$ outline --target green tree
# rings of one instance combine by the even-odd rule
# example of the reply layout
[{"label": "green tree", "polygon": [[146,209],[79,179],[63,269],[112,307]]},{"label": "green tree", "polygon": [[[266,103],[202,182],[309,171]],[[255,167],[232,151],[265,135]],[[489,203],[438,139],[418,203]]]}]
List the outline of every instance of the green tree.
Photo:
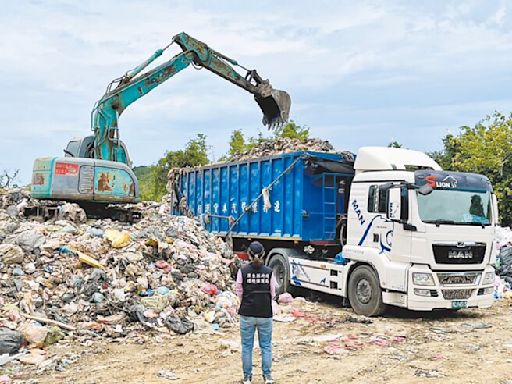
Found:
[{"label": "green tree", "polygon": [[443,168],[456,171],[480,173],[486,176],[490,179],[499,202],[499,206],[501,222],[506,225],[512,224],[512,135],[512,114],[507,116],[495,111],[494,114],[485,118],[473,127],[463,126],[459,135],[447,135],[443,140],[444,150],[434,154],[434,158],[438,161]]},{"label": "green tree", "polygon": [[304,142],[309,138],[309,127],[305,126],[301,126],[297,124],[292,120],[291,121],[275,131],[275,138],[284,138],[297,139]]},{"label": "green tree", "polygon": [[149,176],[146,176],[140,184],[141,196],[143,200],[160,200],[166,193],[167,175],[169,171],[174,168],[181,168],[205,165],[209,162],[207,154],[208,148],[206,142],[206,136],[203,134],[198,134],[196,138],[189,141],[184,150],[169,151],[159,160],[156,165],[150,167]]},{"label": "green tree", "polygon": [[231,135],[230,140],[230,146],[229,155],[238,155],[242,153],[246,150],[246,147],[245,138],[241,130],[234,130]]},{"label": "green tree", "polygon": [[398,141],[394,140],[389,143],[387,147],[390,148],[402,148],[402,143],[401,145]]}]

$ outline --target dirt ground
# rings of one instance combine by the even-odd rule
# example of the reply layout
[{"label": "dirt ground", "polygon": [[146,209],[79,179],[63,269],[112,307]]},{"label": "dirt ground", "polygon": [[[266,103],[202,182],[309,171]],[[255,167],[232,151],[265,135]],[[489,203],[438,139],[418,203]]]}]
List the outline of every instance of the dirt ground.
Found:
[{"label": "dirt ground", "polygon": [[[293,322],[274,322],[274,349],[273,370],[276,383],[454,383],[512,383],[512,306],[503,300],[487,310],[463,310],[456,312],[415,313],[396,309],[382,318],[372,319],[370,324],[364,324],[367,319],[354,316],[352,311],[332,303],[294,303],[285,310],[290,314],[294,310],[297,317]],[[25,373],[13,378],[15,383],[23,382],[44,384],[63,383],[103,384],[126,383],[239,383],[241,376],[241,367],[237,326],[220,332],[195,333],[185,336],[153,336],[143,343],[96,341],[90,346],[83,346],[74,342],[57,344],[49,349],[49,356],[87,350],[79,359],[61,372]],[[261,361],[257,350],[254,363],[254,383],[262,383],[259,365]]]}]

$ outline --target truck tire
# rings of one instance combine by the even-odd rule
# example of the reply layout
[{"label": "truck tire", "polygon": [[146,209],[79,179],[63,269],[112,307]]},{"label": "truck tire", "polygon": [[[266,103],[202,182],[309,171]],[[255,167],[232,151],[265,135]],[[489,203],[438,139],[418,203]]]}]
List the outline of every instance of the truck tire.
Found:
[{"label": "truck tire", "polygon": [[376,273],[371,267],[364,265],[356,268],[350,275],[348,287],[348,295],[351,306],[356,314],[367,316],[378,316],[384,313],[387,305],[382,302],[382,290]]},{"label": "truck tire", "polygon": [[279,295],[288,291],[290,286],[290,270],[288,260],[283,255],[279,254],[274,254],[269,261],[268,265],[272,270],[277,282],[276,294]]}]

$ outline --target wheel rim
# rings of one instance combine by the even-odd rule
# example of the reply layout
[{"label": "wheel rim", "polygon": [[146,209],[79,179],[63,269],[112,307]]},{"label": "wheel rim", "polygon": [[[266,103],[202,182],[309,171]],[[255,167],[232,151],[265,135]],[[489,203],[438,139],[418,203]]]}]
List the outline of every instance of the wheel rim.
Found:
[{"label": "wheel rim", "polygon": [[284,266],[280,263],[277,264],[273,266],[273,271],[276,278],[276,280],[278,287],[276,288],[280,289],[284,284],[285,275],[285,271]]},{"label": "wheel rim", "polygon": [[357,283],[356,290],[356,296],[358,301],[363,304],[367,304],[371,300],[372,294],[372,289],[371,285],[368,280],[364,279],[362,279]]}]

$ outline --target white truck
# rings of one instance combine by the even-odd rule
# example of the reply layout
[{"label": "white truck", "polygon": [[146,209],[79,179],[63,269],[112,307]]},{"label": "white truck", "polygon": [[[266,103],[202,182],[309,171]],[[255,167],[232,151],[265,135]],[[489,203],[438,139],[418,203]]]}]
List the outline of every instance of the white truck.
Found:
[{"label": "white truck", "polygon": [[[381,315],[388,304],[422,312],[437,309],[484,308],[491,306],[493,299],[496,252],[493,247],[498,214],[496,197],[487,178],[481,175],[443,171],[433,159],[421,152],[397,148],[363,147],[358,152],[354,165],[355,174],[351,183],[346,234],[341,255],[332,260],[311,260],[306,256],[280,249],[270,251],[269,260],[275,252],[286,257],[288,265],[285,270],[291,284],[347,298],[356,313],[369,316]],[[280,267],[272,263],[276,271]]]},{"label": "white truck", "polygon": [[185,200],[188,211],[201,218],[207,229],[233,240],[233,250],[243,259],[248,245],[253,240],[261,241],[267,251],[266,263],[275,271],[281,293],[293,285],[346,298],[356,313],[369,316],[380,315],[388,304],[414,310],[428,311],[436,309],[484,308],[492,305],[495,276],[494,265],[496,252],[493,247],[498,214],[496,198],[488,179],[482,175],[444,171],[433,159],[421,152],[398,148],[362,147],[356,157],[316,152],[297,152],[185,170],[175,176],[174,189],[181,205]]}]

